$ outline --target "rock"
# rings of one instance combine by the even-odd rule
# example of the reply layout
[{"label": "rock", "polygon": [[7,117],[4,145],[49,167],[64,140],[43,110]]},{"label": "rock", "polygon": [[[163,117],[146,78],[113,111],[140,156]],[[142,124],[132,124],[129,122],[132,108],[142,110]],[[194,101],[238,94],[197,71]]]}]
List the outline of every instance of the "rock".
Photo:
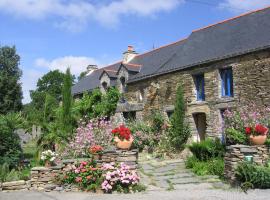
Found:
[{"label": "rock", "polygon": [[27,183],[23,180],[19,180],[19,181],[6,182],[2,183],[2,187],[5,188],[3,187],[15,186],[24,185]]},{"label": "rock", "polygon": [[45,167],[35,167],[30,170],[32,171],[50,171],[50,169]]},{"label": "rock", "polygon": [[44,187],[46,191],[47,190],[53,190],[58,186],[54,184],[50,184],[48,185],[47,185]]},{"label": "rock", "polygon": [[57,186],[57,188],[56,186],[54,190],[57,191],[62,191],[63,189],[63,187],[59,186]]}]

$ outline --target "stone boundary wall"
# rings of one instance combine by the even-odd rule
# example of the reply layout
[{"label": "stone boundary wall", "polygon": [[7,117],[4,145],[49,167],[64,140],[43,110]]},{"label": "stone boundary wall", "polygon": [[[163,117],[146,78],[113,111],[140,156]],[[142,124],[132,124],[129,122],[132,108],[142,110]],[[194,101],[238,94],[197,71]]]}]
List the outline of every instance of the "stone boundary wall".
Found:
[{"label": "stone boundary wall", "polygon": [[265,145],[257,145],[253,146],[243,145],[232,145],[226,147],[226,152],[224,160],[225,161],[225,165],[224,174],[227,179],[231,184],[235,184],[236,182],[235,171],[237,167],[237,164],[243,162],[245,158],[245,156],[253,156],[253,162],[259,165],[264,165],[270,157],[269,147]]},{"label": "stone boundary wall", "polygon": [[[43,167],[35,167],[31,169],[31,178],[28,182],[23,180],[17,181],[0,183],[0,191],[24,190],[29,190],[50,191],[79,191],[78,187],[71,185],[62,185],[59,183],[57,183],[56,177],[63,174],[64,172],[69,170],[70,166],[71,165],[77,162],[90,160],[92,158],[80,158],[76,159],[71,159],[63,160],[61,164],[49,168]],[[109,163],[113,162],[117,164],[122,163],[122,162],[128,165],[133,169],[138,169],[138,150],[129,150],[131,151],[123,150],[116,150],[104,151],[102,155],[95,155],[95,160],[97,161],[97,165],[100,166],[104,163]]]}]

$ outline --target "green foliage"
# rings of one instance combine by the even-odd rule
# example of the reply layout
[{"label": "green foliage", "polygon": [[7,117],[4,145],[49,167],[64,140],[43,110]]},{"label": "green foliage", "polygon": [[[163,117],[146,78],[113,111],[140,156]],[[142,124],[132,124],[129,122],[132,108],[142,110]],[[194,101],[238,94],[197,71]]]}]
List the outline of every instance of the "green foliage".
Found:
[{"label": "green foliage", "polygon": [[243,189],[247,191],[248,187],[264,189],[270,188],[270,167],[258,166],[256,164],[252,164],[244,162],[240,164],[239,164],[236,170],[236,177],[239,182],[240,182]]},{"label": "green foliage", "polygon": [[118,101],[120,97],[120,93],[119,92],[116,88],[112,87],[113,88],[108,88],[106,94],[102,94],[99,89],[97,89],[93,90],[90,94],[86,93],[83,95],[82,99],[79,100],[75,102],[75,104],[74,109],[77,114],[77,118],[82,118],[86,116],[90,119],[103,117],[108,116],[112,116],[114,113],[116,109]]},{"label": "green foliage", "polygon": [[16,112],[21,110],[22,106],[22,90],[20,80],[22,73],[18,66],[19,66],[20,56],[16,53],[16,48],[14,47],[3,46],[5,47],[0,47],[0,89],[1,93],[0,98],[0,114],[6,114],[9,112]]},{"label": "green foliage", "polygon": [[230,145],[241,144],[247,144],[248,142],[248,141],[247,137],[245,133],[237,130],[233,128],[228,128],[225,130],[226,138],[226,144]]},{"label": "green foliage", "polygon": [[0,182],[5,182],[21,180],[29,180],[30,174],[30,169],[26,168],[20,171],[13,169],[10,170],[9,164],[5,163],[1,165],[0,166]]},{"label": "green foliage", "polygon": [[209,175],[215,175],[220,177],[221,178],[223,177],[224,169],[224,160],[221,158],[217,158],[211,159],[207,161],[202,161],[198,160],[195,156],[190,156],[192,157],[187,158],[186,163],[185,161],[186,168],[191,169],[193,173],[200,176]]},{"label": "green foliage", "polygon": [[19,114],[9,113],[11,114],[4,115],[0,115],[0,159],[0,165],[4,163],[6,163],[11,167],[16,167],[16,166],[19,161],[22,154],[22,150],[20,144],[20,139],[18,135],[15,131],[16,129],[24,127],[25,123],[20,114]]},{"label": "green foliage", "polygon": [[171,128],[169,132],[169,137],[172,145],[178,150],[182,150],[187,141],[190,136],[190,130],[188,125],[185,121],[185,108],[184,95],[183,90],[181,84],[177,89],[176,98],[175,109],[173,114],[171,118]]},{"label": "green foliage", "polygon": [[70,69],[68,68],[65,75],[64,80],[63,90],[62,93],[62,113],[61,117],[62,127],[61,127],[64,132],[64,136],[65,134],[67,137],[71,135],[73,127],[72,110],[71,112],[73,102],[73,98],[71,93],[72,81],[72,76],[70,72]]},{"label": "green foliage", "polygon": [[225,149],[224,145],[222,145],[219,139],[211,139],[209,138],[205,140],[200,142],[199,143],[195,142],[190,145],[188,145],[188,147],[193,154],[197,159],[201,161],[205,161],[209,160],[213,158],[221,158],[223,157],[225,153]]}]

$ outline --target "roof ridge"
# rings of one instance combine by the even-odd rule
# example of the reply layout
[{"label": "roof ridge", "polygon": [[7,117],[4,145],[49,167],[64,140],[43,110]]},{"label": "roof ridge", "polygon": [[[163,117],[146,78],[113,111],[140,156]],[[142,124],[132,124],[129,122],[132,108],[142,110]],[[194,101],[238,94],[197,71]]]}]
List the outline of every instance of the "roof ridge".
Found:
[{"label": "roof ridge", "polygon": [[160,49],[163,48],[176,44],[184,41],[189,38],[187,37],[185,38],[184,38],[180,40],[174,42],[164,45],[161,46],[155,49],[148,51],[145,52],[137,55],[134,57],[138,57],[143,56],[147,54]]},{"label": "roof ridge", "polygon": [[248,15],[262,11],[263,11],[270,8],[270,6],[269,6],[255,10],[243,13],[234,17],[229,18],[218,22],[216,23],[211,24],[204,27],[193,30],[192,33],[202,30],[215,26],[221,24],[237,19]]},{"label": "roof ridge", "polygon": [[143,66],[141,64],[137,64],[129,63],[123,63],[123,65],[128,65],[138,67]]}]

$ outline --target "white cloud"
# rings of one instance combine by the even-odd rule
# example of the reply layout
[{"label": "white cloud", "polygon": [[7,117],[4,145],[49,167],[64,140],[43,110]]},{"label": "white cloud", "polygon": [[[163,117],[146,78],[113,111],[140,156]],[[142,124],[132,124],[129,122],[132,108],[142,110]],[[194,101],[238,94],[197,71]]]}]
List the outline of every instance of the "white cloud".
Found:
[{"label": "white cloud", "polygon": [[76,75],[77,76],[83,71],[85,71],[87,66],[90,64],[93,64],[100,65],[100,64],[96,59],[88,57],[82,57],[70,56],[66,56],[64,57],[56,58],[52,60],[48,60],[43,58],[39,58],[35,60],[35,65],[39,67],[43,67],[47,69],[52,70],[58,69],[63,72],[65,72],[68,66],[71,70],[71,73]]},{"label": "white cloud", "polygon": [[30,94],[29,90],[34,90],[36,88],[36,84],[38,80],[44,73],[39,70],[29,69],[27,69],[23,71],[23,75],[21,81],[22,81],[23,99],[23,103],[29,103],[31,101]]},{"label": "white cloud", "polygon": [[0,0],[0,12],[10,14],[14,16],[38,20],[46,18],[57,17],[53,23],[59,27],[63,27],[71,31],[78,31],[85,27],[89,21],[94,20],[106,26],[113,27],[117,25],[123,15],[151,16],[162,11],[170,11],[180,4],[184,2],[184,0],[123,0],[105,1],[108,3],[100,3],[96,4],[92,3],[88,0],[18,0]]},{"label": "white cloud", "polygon": [[270,0],[226,0],[219,5],[222,8],[227,9],[234,12],[238,12],[249,11],[265,7],[270,6]]}]

